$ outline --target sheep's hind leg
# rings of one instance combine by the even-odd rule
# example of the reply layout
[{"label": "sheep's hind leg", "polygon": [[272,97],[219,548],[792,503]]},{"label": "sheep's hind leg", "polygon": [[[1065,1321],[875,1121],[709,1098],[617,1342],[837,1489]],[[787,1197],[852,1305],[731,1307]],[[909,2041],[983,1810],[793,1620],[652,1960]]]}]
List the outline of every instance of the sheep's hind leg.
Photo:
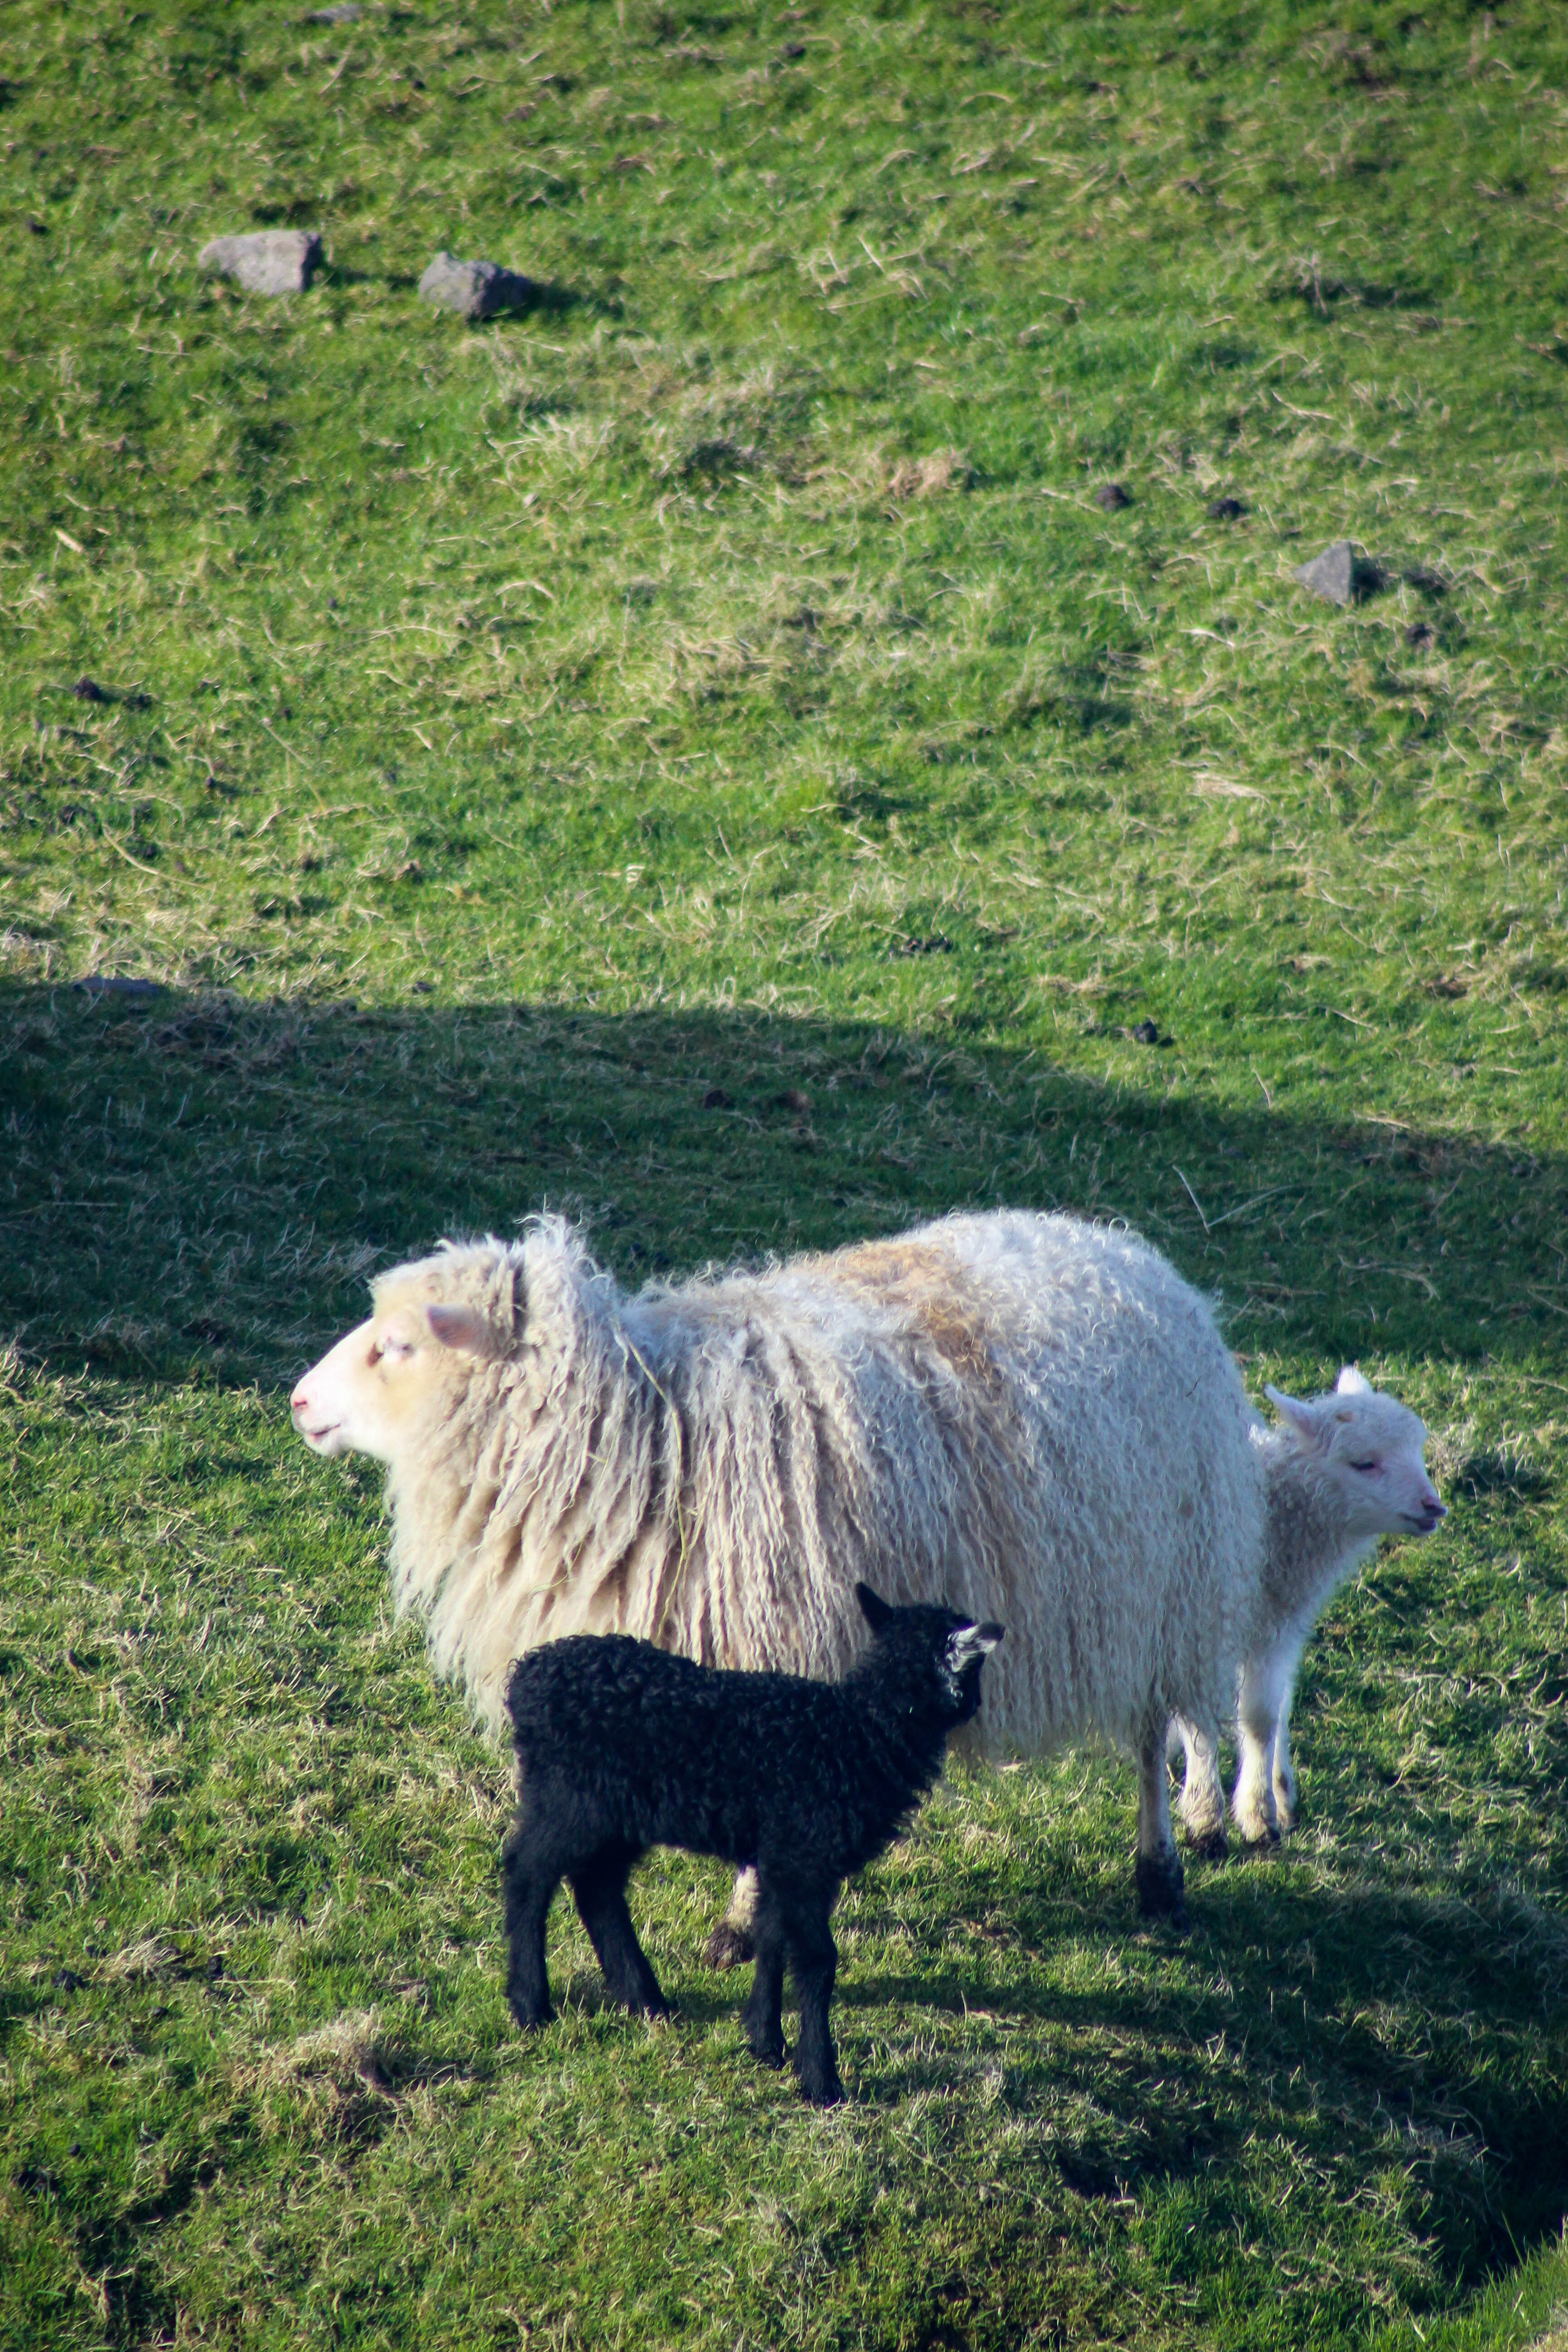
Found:
[{"label": "sheep's hind leg", "polygon": [[1165,1918],[1177,1929],[1185,1930],[1190,1924],[1184,1899],[1184,1877],[1171,1823],[1169,1770],[1167,1759],[1167,1719],[1163,1712],[1150,1715],[1139,1748],[1140,1796],[1135,1876],[1140,1911],[1146,1916]]},{"label": "sheep's hind leg", "polygon": [[626,1898],[626,1880],[639,1857],[639,1850],[617,1839],[600,1848],[587,1863],[573,1869],[570,1881],[577,1906],[596,1954],[612,1997],[631,2011],[657,2016],[672,2012],[637,1936]]},{"label": "sheep's hind leg", "polygon": [[752,1990],[742,2011],[742,2027],[750,2049],[761,2063],[775,2069],[784,2063],[784,2049],[782,2022],[782,2004],[785,1950],[783,1916],[776,1898],[760,1885],[752,1915],[755,1941],[755,1966]]},{"label": "sheep's hind leg", "polygon": [[812,2104],[825,2106],[838,2104],[845,2096],[830,2029],[830,2004],[836,1977],[837,1953],[829,1925],[836,1888],[802,1896],[792,1907],[786,1928],[792,1969],[800,2006],[800,2033],[794,2063],[804,2096]]},{"label": "sheep's hind leg", "polygon": [[521,1819],[506,1841],[502,1854],[507,1932],[509,1940],[508,1999],[518,2025],[528,2028],[544,2025],[554,2016],[549,1994],[545,1953],[545,1926],[550,1905],[563,1872],[561,1859],[537,1822]]},{"label": "sheep's hind leg", "polygon": [[758,1879],[756,1870],[750,1867],[741,1872],[736,1880],[728,1914],[709,1936],[702,1955],[706,1966],[722,1973],[752,1958],[756,1950],[754,1926],[758,1899]]},{"label": "sheep's hind leg", "polygon": [[1223,1860],[1228,1851],[1224,1786],[1220,1769],[1217,1740],[1213,1731],[1180,1717],[1173,1718],[1168,1751],[1179,1743],[1184,1749],[1185,1765],[1183,1792],[1178,1810],[1187,1842],[1194,1855],[1206,1860]]}]

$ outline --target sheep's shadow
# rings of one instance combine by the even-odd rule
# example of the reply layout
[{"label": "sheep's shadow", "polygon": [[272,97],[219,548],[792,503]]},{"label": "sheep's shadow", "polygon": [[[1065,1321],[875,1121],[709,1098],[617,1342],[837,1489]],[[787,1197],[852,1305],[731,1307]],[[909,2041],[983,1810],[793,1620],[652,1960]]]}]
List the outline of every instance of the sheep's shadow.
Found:
[{"label": "sheep's shadow", "polygon": [[1233,1344],[1297,1355],[1323,1369],[1368,1349],[1424,1359],[1500,1356],[1556,1371],[1562,1356],[1555,1243],[1568,1217],[1568,1168],[1559,1157],[1364,1122],[1319,1120],[1169,1098],[1163,1061],[1151,1050],[1147,1090],[1108,1085],[956,1034],[921,1039],[868,1024],[707,1013],[604,1015],[527,1005],[374,1007],[303,998],[268,1003],[168,988],[140,993],[0,984],[0,1107],[15,1143],[0,1180],[0,1213],[10,1248],[0,1274],[0,1322],[33,1356],[149,1378],[204,1371],[282,1381],[362,1310],[363,1270],[454,1231],[506,1230],[545,1203],[584,1217],[601,1256],[625,1279],[860,1237],[963,1204],[1056,1207],[1130,1219],[1205,1288],[1222,1288]]}]

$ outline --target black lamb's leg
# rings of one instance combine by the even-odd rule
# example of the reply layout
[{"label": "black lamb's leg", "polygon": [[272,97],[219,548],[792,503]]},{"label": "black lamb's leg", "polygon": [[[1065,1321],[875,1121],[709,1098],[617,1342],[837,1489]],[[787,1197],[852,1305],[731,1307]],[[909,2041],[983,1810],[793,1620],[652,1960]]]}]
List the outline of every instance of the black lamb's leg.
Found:
[{"label": "black lamb's leg", "polygon": [[783,1916],[776,1895],[764,1879],[760,1885],[752,1927],[755,1956],[752,1988],[742,2011],[742,2026],[750,2049],[762,2063],[775,2068],[784,2064],[784,2048],[782,2022],[782,2006],[785,1953]]},{"label": "black lamb's leg", "polygon": [[829,2021],[830,2002],[836,1977],[837,1955],[829,1923],[837,1886],[803,1893],[792,1907],[787,1927],[791,1964],[800,2004],[800,2034],[794,2063],[805,2098],[816,2105],[832,2105],[843,2100],[845,2093],[838,2073]]},{"label": "black lamb's leg", "polygon": [[562,1874],[562,1864],[552,1840],[539,1822],[522,1817],[507,1838],[502,1855],[507,1932],[509,1940],[508,1999],[517,2023],[526,2028],[546,2024],[554,2014],[550,2000],[545,1957],[545,1926],[550,1905]]},{"label": "black lamb's leg", "polygon": [[627,1876],[640,1856],[640,1849],[616,1839],[599,1848],[588,1862],[573,1869],[569,1878],[579,1912],[597,1955],[611,1995],[629,2011],[653,2015],[672,2013],[637,1936],[624,1892]]}]

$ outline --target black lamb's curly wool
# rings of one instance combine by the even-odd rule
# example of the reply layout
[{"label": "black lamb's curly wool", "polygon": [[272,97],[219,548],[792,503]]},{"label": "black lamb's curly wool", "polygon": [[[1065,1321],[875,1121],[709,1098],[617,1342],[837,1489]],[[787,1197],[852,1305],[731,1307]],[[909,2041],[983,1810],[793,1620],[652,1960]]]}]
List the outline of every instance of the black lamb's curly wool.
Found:
[{"label": "black lamb's curly wool", "polygon": [[624,1892],[629,1872],[648,1846],[666,1843],[758,1869],[755,1978],[742,2020],[751,2048],[768,2065],[783,2063],[782,1990],[786,1955],[800,1995],[801,2026],[795,2063],[806,2098],[826,2105],[843,2097],[827,2019],[837,1958],[828,1922],[842,1880],[886,1848],[941,1770],[948,1733],[978,1711],[981,1665],[1004,1632],[937,1607],[892,1608],[863,1584],[856,1589],[874,1637],[869,1651],[841,1684],[710,1669],[626,1636],[575,1636],[529,1653],[513,1667],[508,1696],[520,1766],[521,1811],[504,1849],[510,2004],[520,2025],[541,2025],[552,2016],[545,1964],[545,1919],[556,1885],[566,1876],[614,1996],[632,2010],[662,2014],[669,2008],[635,1933]]}]

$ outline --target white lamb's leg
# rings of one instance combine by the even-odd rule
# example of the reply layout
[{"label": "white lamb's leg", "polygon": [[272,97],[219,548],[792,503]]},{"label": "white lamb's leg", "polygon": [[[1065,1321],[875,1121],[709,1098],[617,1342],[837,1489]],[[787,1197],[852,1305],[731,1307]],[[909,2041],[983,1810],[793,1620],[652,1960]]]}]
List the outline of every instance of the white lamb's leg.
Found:
[{"label": "white lamb's leg", "polygon": [[1261,1655],[1245,1661],[1240,1679],[1237,1721],[1240,1764],[1232,1801],[1232,1811],[1243,1838],[1251,1844],[1278,1843],[1279,1832],[1274,1790],[1276,1738],[1283,1712],[1288,1708],[1290,1686],[1300,1642],[1290,1627]]},{"label": "white lamb's leg", "polygon": [[1167,1917],[1176,1927],[1184,1928],[1189,1925],[1184,1899],[1184,1874],[1172,1827],[1170,1809],[1170,1780],[1167,1756],[1167,1721],[1163,1712],[1151,1713],[1139,1745],[1140,1794],[1135,1874],[1140,1911],[1146,1916]]},{"label": "white lamb's leg", "polygon": [[1206,1859],[1222,1859],[1227,1852],[1225,1793],[1220,1768],[1217,1738],[1212,1731],[1179,1717],[1173,1725],[1185,1753],[1184,1780],[1179,1811],[1187,1841],[1194,1853]]},{"label": "white lamb's leg", "polygon": [[712,1930],[704,1948],[703,1958],[707,1967],[724,1971],[753,1958],[755,1950],[753,1934],[759,1895],[758,1876],[754,1867],[742,1870],[734,1884],[731,1904],[725,1918]]},{"label": "white lamb's leg", "polygon": [[1289,1718],[1293,1692],[1294,1665],[1291,1677],[1285,1686],[1276,1727],[1272,1764],[1272,1784],[1278,1822],[1281,1831],[1292,1831],[1300,1821],[1299,1790],[1289,1747]]}]

